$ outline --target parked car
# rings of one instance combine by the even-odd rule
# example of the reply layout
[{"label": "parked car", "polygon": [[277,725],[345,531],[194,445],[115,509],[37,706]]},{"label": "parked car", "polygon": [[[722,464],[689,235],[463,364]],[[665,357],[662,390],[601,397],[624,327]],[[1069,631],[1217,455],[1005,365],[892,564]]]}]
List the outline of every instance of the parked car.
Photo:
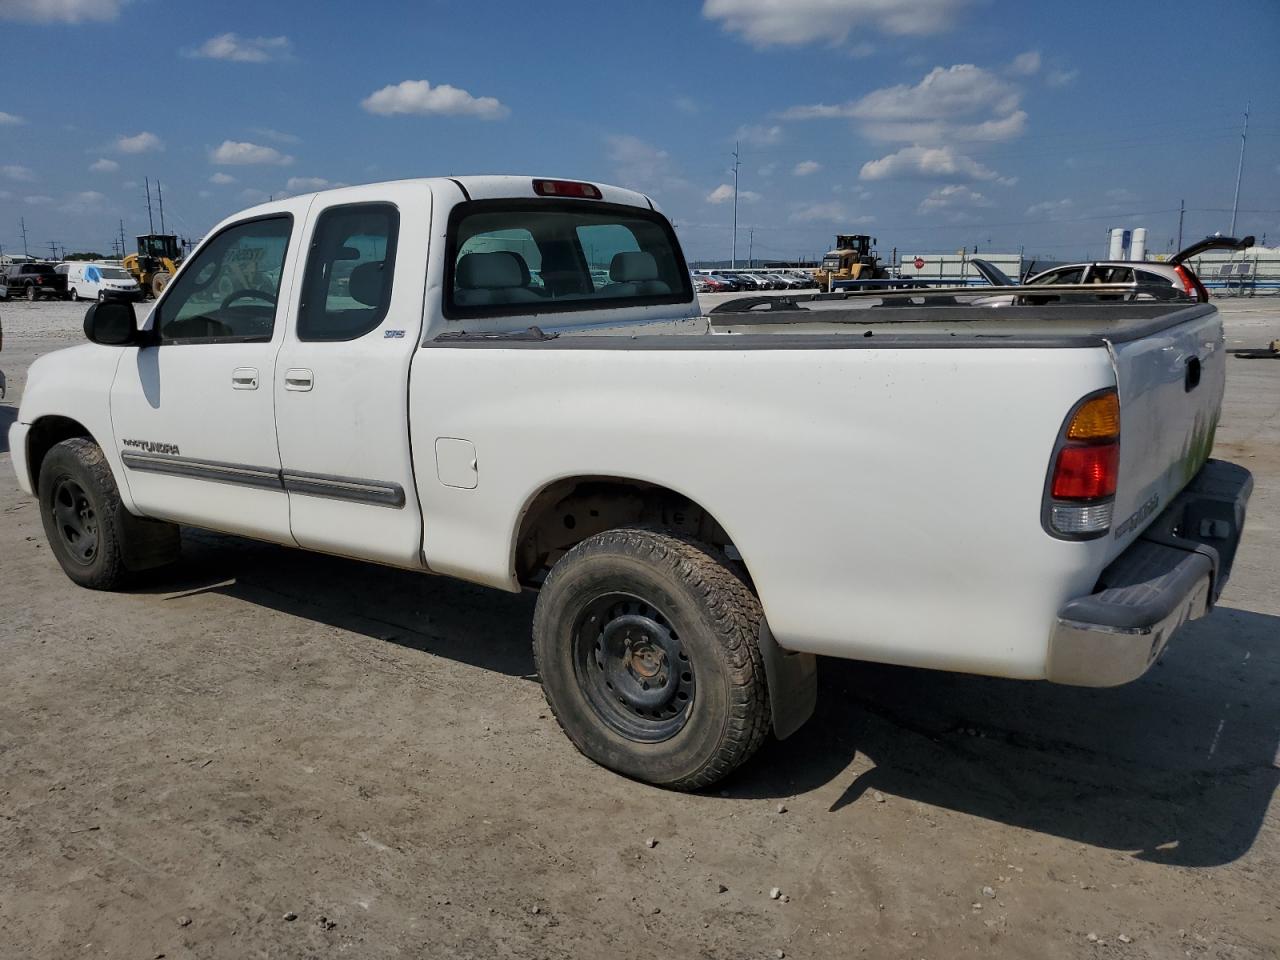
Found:
[{"label": "parked car", "polygon": [[72,300],[87,299],[117,299],[135,302],[143,300],[145,296],[144,292],[130,273],[119,266],[86,262],[70,261],[65,272],[68,298]]},{"label": "parked car", "polygon": [[714,292],[739,292],[742,288],[742,284],[737,279],[727,276],[719,274],[708,275],[706,279],[712,286]]},{"label": "parked car", "polygon": [[66,294],[66,276],[58,273],[54,263],[25,261],[27,262],[12,262],[5,269],[4,285],[7,298],[23,297],[32,301],[42,298],[55,299],[64,299]]},{"label": "parked car", "polygon": [[[463,177],[363,185],[270,202],[223,220],[188,258],[141,325],[129,303],[94,303],[83,321],[88,343],[41,356],[32,364],[9,448],[20,487],[35,496],[52,553],[75,584],[115,590],[139,572],[176,558],[181,523],[538,596],[532,618],[535,667],[558,723],[584,755],[633,778],[680,789],[706,787],[746,761],[771,732],[785,738],[813,713],[817,655],[1093,686],[1121,684],[1145,673],[1182,622],[1208,613],[1228,578],[1252,484],[1247,470],[1208,458],[1221,409],[1227,362],[1221,321],[1212,303],[1049,305],[1018,312],[960,305],[887,307],[828,300],[752,313],[741,297],[703,315],[672,225],[642,194],[606,185],[516,177]],[[270,286],[221,294],[217,280],[252,255]],[[590,230],[596,256],[611,242],[610,285],[593,292],[579,237]],[[523,255],[494,246],[514,235],[538,250],[546,286],[533,291]],[[336,262],[352,262],[346,301],[324,295]]]},{"label": "parked car", "polygon": [[[1141,300],[1168,299],[1171,293],[1199,302],[1209,301],[1208,291],[1187,261],[1203,252],[1216,249],[1241,250],[1254,245],[1254,237],[1250,236],[1240,239],[1218,236],[1211,236],[1192,244],[1166,261],[1099,261],[1059,265],[1031,276],[1023,282],[1027,286],[1091,285],[1095,284],[1124,285],[1129,289],[1115,296]],[[989,263],[975,260],[973,262],[988,280],[996,285],[1003,285],[999,279],[992,281],[992,270],[1007,283],[1014,282]]]},{"label": "parked car", "polygon": [[707,277],[691,272],[690,277],[696,293],[712,292],[713,288],[711,283]]}]

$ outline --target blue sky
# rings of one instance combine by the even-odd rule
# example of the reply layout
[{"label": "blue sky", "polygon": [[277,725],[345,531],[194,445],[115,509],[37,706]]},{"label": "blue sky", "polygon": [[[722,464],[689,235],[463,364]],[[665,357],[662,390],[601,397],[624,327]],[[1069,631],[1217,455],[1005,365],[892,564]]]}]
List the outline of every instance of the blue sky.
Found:
[{"label": "blue sky", "polygon": [[0,0],[0,246],[21,250],[19,219],[25,219],[30,247],[108,250],[122,217],[128,238],[147,229],[143,177],[163,182],[167,227],[194,239],[220,218],[274,194],[400,177],[471,173],[547,174],[611,182],[645,190],[672,216],[690,259],[729,255],[733,148],[741,143],[738,256],[791,257],[821,253],[836,232],[872,232],[884,253],[950,252],[964,246],[1065,258],[1103,254],[1108,226],[1146,226],[1157,253],[1176,237],[1179,200],[1186,200],[1185,239],[1228,228],[1245,101],[1253,108],[1237,232],[1280,239],[1280,1],[1240,0],[1219,13],[1205,3],[1033,3],[992,0],[657,0],[632,4],[425,0],[412,3],[232,2],[177,4],[146,0]]}]

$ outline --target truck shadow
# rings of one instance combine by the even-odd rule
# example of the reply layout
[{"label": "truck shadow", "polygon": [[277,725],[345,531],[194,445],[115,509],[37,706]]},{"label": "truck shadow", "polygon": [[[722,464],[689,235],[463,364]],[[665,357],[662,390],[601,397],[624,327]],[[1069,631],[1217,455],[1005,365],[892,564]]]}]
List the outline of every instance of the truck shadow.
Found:
[{"label": "truck shadow", "polygon": [[5,404],[0,404],[0,453],[8,453],[10,449],[9,446],[8,434],[10,426],[17,420],[18,414],[18,408]]},{"label": "truck shadow", "polygon": [[1133,852],[1138,859],[1183,866],[1209,866],[1230,862],[1250,850],[1280,783],[1280,660],[1274,639],[1280,635],[1280,618],[1221,606],[1207,619],[1186,625],[1160,663],[1141,680],[1117,689],[1084,689],[833,660],[821,661],[819,709],[810,723],[785,743],[771,742],[730,787],[730,796],[775,796],[812,790],[844,775],[855,752],[867,758],[829,809],[835,815],[869,793],[912,800],[1096,846]]},{"label": "truck shadow", "polygon": [[[773,741],[719,790],[728,799],[793,798],[851,778],[828,809],[831,816],[858,816],[850,806],[872,792],[903,798],[1172,865],[1209,866],[1230,862],[1250,850],[1280,783],[1280,649],[1280,618],[1226,607],[1184,629],[1159,665],[1141,680],[1122,688],[1093,690],[825,659],[819,665],[820,695],[814,719],[784,743]],[[535,597],[184,529],[184,561],[142,590],[174,599],[209,591],[505,675],[536,681],[528,637]]]}]

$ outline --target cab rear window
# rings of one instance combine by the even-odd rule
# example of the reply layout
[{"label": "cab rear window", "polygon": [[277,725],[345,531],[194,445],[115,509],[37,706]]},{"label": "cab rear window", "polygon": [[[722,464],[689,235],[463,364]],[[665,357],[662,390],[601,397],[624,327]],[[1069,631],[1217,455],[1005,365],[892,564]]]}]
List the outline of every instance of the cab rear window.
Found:
[{"label": "cab rear window", "polygon": [[551,200],[498,200],[461,203],[451,216],[446,280],[445,315],[451,318],[535,314],[637,305],[683,303],[693,298],[688,272],[668,220],[653,211],[587,201]]}]

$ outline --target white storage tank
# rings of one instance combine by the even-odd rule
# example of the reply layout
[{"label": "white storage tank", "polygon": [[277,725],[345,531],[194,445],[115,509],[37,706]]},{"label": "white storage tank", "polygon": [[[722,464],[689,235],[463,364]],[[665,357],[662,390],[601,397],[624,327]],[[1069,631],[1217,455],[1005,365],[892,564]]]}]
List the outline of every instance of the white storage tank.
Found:
[{"label": "white storage tank", "polygon": [[1129,259],[1136,261],[1141,261],[1145,260],[1145,251],[1147,232],[1146,228],[1137,228],[1133,231],[1131,251]]}]

